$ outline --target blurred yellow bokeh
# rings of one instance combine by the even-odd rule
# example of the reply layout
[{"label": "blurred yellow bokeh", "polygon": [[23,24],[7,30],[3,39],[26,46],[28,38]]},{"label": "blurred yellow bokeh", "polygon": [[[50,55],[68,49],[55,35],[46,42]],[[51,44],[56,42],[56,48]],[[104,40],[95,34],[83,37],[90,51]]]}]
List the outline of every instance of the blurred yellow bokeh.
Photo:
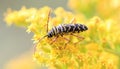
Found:
[{"label": "blurred yellow bokeh", "polygon": [[4,64],[4,69],[36,69],[40,67],[38,66],[37,63],[34,62],[32,58],[32,57],[31,53],[32,54],[31,52],[27,52],[23,54],[14,58],[9,61],[8,60],[8,64],[7,62],[5,66]]}]

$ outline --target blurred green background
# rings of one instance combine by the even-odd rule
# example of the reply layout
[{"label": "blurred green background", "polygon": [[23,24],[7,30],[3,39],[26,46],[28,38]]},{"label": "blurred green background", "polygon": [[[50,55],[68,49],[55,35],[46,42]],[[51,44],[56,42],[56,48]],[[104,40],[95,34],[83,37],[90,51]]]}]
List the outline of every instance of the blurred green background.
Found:
[{"label": "blurred green background", "polygon": [[4,21],[4,17],[3,14],[8,10],[6,9],[10,8],[14,10],[18,10],[21,9],[22,6],[26,6],[26,8],[30,8],[32,7],[36,8],[40,8],[47,5],[48,6],[53,8],[53,9],[60,6],[66,9],[67,10],[69,10],[67,6],[67,0],[23,0],[25,1],[21,0],[0,0],[0,9],[1,7],[0,12],[0,69],[3,69],[4,65],[12,59],[15,58],[24,53],[27,51],[31,50],[33,46],[31,38],[32,38],[32,34],[28,34],[24,28],[22,28],[22,29],[13,25],[14,26],[8,27]]}]

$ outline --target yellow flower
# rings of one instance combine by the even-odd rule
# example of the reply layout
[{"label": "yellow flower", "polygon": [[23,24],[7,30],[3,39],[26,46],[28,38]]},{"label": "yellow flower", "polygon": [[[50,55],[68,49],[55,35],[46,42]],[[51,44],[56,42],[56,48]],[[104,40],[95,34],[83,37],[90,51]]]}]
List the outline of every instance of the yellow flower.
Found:
[{"label": "yellow flower", "polygon": [[116,69],[118,68],[114,65],[117,65],[118,57],[114,56],[115,55],[108,53],[105,52],[101,53],[99,60],[100,64],[101,64],[101,68],[105,67],[107,69]]},{"label": "yellow flower", "polygon": [[5,15],[5,17],[6,15],[5,20],[8,24],[9,25],[13,24],[13,23],[18,26],[27,26],[29,24],[26,22],[27,18],[28,18],[36,13],[36,9],[34,8],[26,9],[24,6],[23,9],[22,7],[20,11],[13,11],[10,9],[8,9],[8,11]]},{"label": "yellow flower", "polygon": [[[92,69],[94,66],[94,69],[98,68],[99,69],[103,68],[112,69],[116,69],[117,67],[118,61],[118,57],[120,54],[118,53],[120,48],[120,36],[119,38],[120,33],[119,29],[120,29],[119,25],[120,25],[115,19],[108,19],[102,20],[100,17],[96,16],[92,17],[94,18],[86,19],[86,18],[83,14],[79,13],[74,13],[67,11],[61,7],[59,7],[54,10],[53,10],[49,7],[42,7],[44,8],[36,9],[32,8],[32,10],[30,9],[23,9],[19,11],[14,12],[6,15],[6,22],[13,22],[13,23],[18,25],[20,24],[24,26],[24,23],[26,23],[27,32],[31,32],[34,33],[33,39],[35,44],[34,55],[34,60],[40,64],[40,65],[44,64],[49,67],[51,68],[66,69],[72,69],[70,68],[77,69],[81,69],[79,68],[86,69]],[[51,38],[44,37],[47,33],[47,26],[48,24],[48,32],[54,26],[58,26],[59,24],[70,23],[72,19],[76,19],[73,21],[76,23],[84,24],[88,27],[88,31],[83,32],[79,33],[72,33],[76,35],[76,36],[80,36],[85,38],[83,39],[81,39],[77,37],[67,34],[66,34],[62,37],[60,36],[56,39],[55,40],[56,36],[55,36]],[[20,18],[8,18],[12,16],[17,16],[15,15],[22,15],[18,17]],[[50,12],[55,14],[54,18],[50,15],[49,14]],[[31,12],[29,16],[27,13],[27,12]],[[90,1],[87,1],[88,4],[90,4]],[[97,1],[93,1],[94,4]],[[47,25],[48,20],[49,22]],[[87,8],[87,6],[84,7]],[[22,22],[22,23],[19,22],[23,21]],[[70,40],[70,42],[67,41]],[[24,12],[24,17],[23,15]],[[51,42],[54,41],[53,43]]]}]

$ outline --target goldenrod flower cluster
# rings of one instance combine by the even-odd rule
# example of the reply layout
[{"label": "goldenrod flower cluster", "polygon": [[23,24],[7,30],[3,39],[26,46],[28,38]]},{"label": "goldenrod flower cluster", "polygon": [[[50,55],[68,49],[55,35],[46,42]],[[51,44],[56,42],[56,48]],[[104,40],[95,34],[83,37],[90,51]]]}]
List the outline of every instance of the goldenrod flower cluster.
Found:
[{"label": "goldenrod flower cluster", "polygon": [[[86,19],[86,18],[83,14],[79,13],[74,13],[64,10],[64,8],[60,7],[59,7],[55,9],[54,10],[49,7],[46,6],[39,9],[32,8],[28,9],[27,10],[24,6],[21,10],[17,11],[10,11],[7,13],[6,14],[5,21],[6,21],[8,25],[14,24],[20,26],[24,26],[29,34],[30,32],[34,33],[33,39],[35,44],[34,55],[34,60],[35,60],[41,65],[45,65],[52,69],[117,69],[120,67],[118,66],[119,62],[118,59],[119,61],[120,51],[120,36],[119,38],[120,33],[119,28],[120,30],[120,24],[113,18],[103,20],[97,16],[95,16],[89,19]],[[77,37],[67,34],[66,33],[63,37],[59,36],[51,45],[51,43],[55,38],[56,37],[48,38],[46,37],[39,41],[39,39],[46,35],[47,33],[47,25],[48,17],[49,17],[48,30],[52,29],[51,28],[60,24],[69,23],[74,17],[76,23],[85,24],[88,28],[88,30],[84,32],[76,33],[72,33],[75,34],[77,36],[84,37],[84,39],[81,39]],[[77,0],[75,0],[77,4],[72,4],[73,8],[75,8],[79,7]],[[69,39],[70,41],[68,44],[66,39]],[[51,9],[51,15],[49,16],[48,15],[50,11]]]}]

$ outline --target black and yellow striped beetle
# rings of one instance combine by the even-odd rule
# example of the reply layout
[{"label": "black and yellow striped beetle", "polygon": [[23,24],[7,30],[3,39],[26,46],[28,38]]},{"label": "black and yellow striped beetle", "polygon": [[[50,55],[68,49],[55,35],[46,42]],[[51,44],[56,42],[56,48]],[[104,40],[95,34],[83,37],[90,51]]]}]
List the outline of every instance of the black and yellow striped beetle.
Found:
[{"label": "black and yellow striped beetle", "polygon": [[[70,22],[70,24],[61,24],[52,28],[49,32],[48,30],[48,26],[50,14],[51,10],[50,10],[48,15],[47,26],[47,34],[41,38],[40,38],[38,42],[40,42],[43,38],[48,37],[46,38],[50,38],[54,36],[55,36],[55,38],[51,43],[51,44],[60,36],[62,36],[66,34],[67,33],[68,34],[69,33],[74,36],[79,38],[83,38],[76,35],[74,35],[75,32],[79,32],[77,33],[82,32],[88,30],[88,27],[85,25],[77,23],[74,23],[74,19],[75,21],[74,17]],[[69,41],[68,42],[71,40],[67,39],[65,39]],[[36,45],[35,44],[35,46],[36,46]]]}]

